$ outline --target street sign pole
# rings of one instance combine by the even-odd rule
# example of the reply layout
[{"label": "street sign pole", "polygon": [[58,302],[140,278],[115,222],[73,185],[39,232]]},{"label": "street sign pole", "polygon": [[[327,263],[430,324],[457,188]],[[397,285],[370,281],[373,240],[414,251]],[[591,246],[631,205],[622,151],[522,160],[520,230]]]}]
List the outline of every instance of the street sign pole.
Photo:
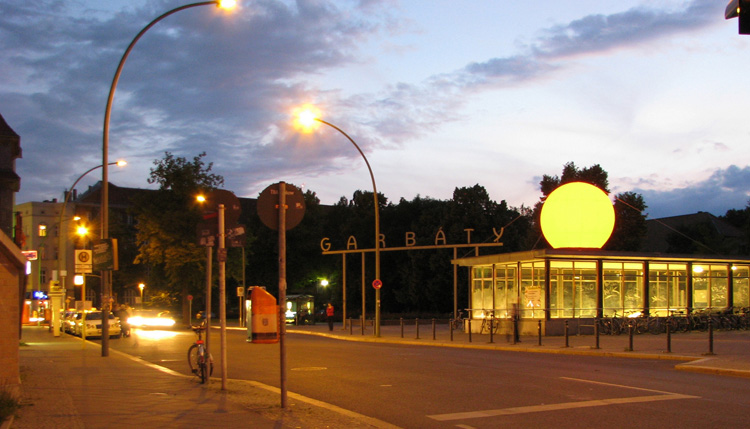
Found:
[{"label": "street sign pole", "polygon": [[225,236],[226,235],[224,222],[225,208],[223,204],[218,205],[219,241],[218,253],[219,269],[219,281],[220,303],[220,311],[221,363],[221,369],[222,390],[226,390],[227,374],[226,327],[226,259]]},{"label": "street sign pole", "polygon": [[279,226],[278,230],[279,260],[279,319],[280,332],[279,336],[280,352],[280,379],[281,401],[281,407],[286,409],[287,401],[287,378],[285,337],[286,329],[285,330],[286,318],[285,314],[286,306],[286,185],[283,181],[279,183],[278,201],[279,207],[278,212]]}]

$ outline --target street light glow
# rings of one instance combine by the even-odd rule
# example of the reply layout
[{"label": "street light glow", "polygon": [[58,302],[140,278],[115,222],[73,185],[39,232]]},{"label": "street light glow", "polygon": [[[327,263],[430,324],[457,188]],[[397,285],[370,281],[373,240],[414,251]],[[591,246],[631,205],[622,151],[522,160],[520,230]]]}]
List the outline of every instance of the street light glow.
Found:
[{"label": "street light glow", "polygon": [[125,160],[118,160],[116,163],[117,166],[122,167],[128,164],[127,163]]},{"label": "street light glow", "polygon": [[197,197],[196,195],[196,200],[201,203],[205,202],[206,201],[206,197],[203,195],[198,195]]},{"label": "street light glow", "polygon": [[305,105],[295,111],[295,118],[294,124],[295,128],[304,133],[311,133],[318,125],[320,115],[320,111],[312,105]]},{"label": "street light glow", "polygon": [[217,2],[217,6],[222,9],[226,10],[230,10],[234,9],[237,5],[237,1],[235,0],[220,0]]},{"label": "street light glow", "polygon": [[76,231],[78,235],[83,236],[87,235],[88,233],[88,229],[86,226],[80,225],[82,226],[78,226]]}]

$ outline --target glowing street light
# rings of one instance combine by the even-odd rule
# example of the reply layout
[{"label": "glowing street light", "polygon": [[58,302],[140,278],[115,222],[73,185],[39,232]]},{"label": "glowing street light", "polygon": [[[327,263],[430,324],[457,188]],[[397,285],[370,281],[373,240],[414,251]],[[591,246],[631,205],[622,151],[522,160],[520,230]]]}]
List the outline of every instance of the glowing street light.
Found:
[{"label": "glowing street light", "polygon": [[[237,6],[236,0],[218,0],[214,1],[207,1],[189,4],[172,9],[155,18],[138,33],[128,46],[120,60],[111,84],[104,115],[102,150],[102,183],[100,207],[101,225],[101,239],[107,239],[109,234],[108,212],[109,208],[108,175],[109,129],[112,106],[117,85],[126,60],[137,42],[148,30],[163,19],[179,11],[199,6],[214,5],[225,10],[231,10]],[[102,357],[108,356],[109,339],[108,335],[108,324],[104,323],[102,327]],[[111,283],[110,272],[102,272],[102,295],[109,294]],[[102,311],[103,320],[107,320],[109,313],[108,306],[103,306]]]},{"label": "glowing street light", "polygon": [[143,308],[143,297],[145,285],[144,283],[139,283],[138,287],[140,291],[141,304],[141,308]]},{"label": "glowing street light", "polygon": [[378,194],[375,179],[370,165],[364,153],[354,140],[340,128],[320,118],[318,110],[311,106],[306,106],[297,112],[296,127],[304,132],[310,132],[315,128],[316,122],[324,124],[336,130],[343,135],[353,144],[364,160],[369,172],[371,178],[373,189],[375,224],[375,281],[373,285],[377,284],[376,291],[375,319],[374,328],[376,337],[380,337],[380,285],[382,285],[380,277],[380,232],[379,209]]}]

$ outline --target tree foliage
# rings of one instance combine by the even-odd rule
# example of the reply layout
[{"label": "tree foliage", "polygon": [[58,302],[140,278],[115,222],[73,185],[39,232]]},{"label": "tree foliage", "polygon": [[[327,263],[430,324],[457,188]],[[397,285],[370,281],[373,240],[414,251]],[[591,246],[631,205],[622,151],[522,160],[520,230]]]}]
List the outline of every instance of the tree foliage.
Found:
[{"label": "tree foliage", "polygon": [[184,299],[187,294],[200,292],[204,282],[205,250],[196,244],[196,227],[201,218],[201,212],[195,198],[198,193],[213,189],[223,184],[223,177],[211,173],[212,164],[206,165],[203,160],[205,153],[201,153],[190,162],[184,158],[175,156],[166,151],[164,159],[155,161],[148,182],[159,184],[159,189],[154,192],[141,195],[133,206],[137,224],[137,235],[138,253],[134,262],[138,264],[147,264],[162,275],[149,277],[147,286],[154,296],[162,296],[162,301],[170,301],[163,294],[175,297],[179,295]]}]

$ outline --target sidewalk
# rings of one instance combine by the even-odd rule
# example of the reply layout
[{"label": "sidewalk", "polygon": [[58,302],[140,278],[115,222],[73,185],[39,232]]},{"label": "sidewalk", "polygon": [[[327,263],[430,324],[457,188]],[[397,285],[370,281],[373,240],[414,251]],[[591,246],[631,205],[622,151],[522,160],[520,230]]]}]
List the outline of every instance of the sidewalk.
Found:
[{"label": "sidewalk", "polygon": [[199,385],[197,378],[176,373],[111,349],[108,358],[101,357],[101,346],[87,341],[84,346],[80,339],[66,335],[54,338],[46,326],[36,327],[24,326],[19,354],[22,378],[22,407],[11,428],[142,428],[246,427],[261,428],[352,428],[393,427],[383,422],[288,392],[288,408],[281,410],[278,389],[258,383],[230,380],[225,391],[221,391],[221,383],[214,380],[208,385]]},{"label": "sidewalk", "polygon": [[[289,392],[289,407],[281,410],[278,389],[251,381],[229,380],[226,392],[220,390],[220,383],[214,380],[209,385],[199,385],[197,378],[179,374],[111,349],[109,358],[101,358],[101,347],[94,343],[83,344],[80,339],[65,335],[56,338],[44,327],[24,326],[20,359],[22,378],[22,409],[13,422],[12,428],[119,428],[196,427],[311,428],[393,428],[384,422]],[[713,355],[706,355],[709,349],[708,333],[682,333],[672,335],[672,353],[666,353],[666,335],[641,334],[633,337],[633,351],[626,351],[630,345],[628,336],[600,336],[599,349],[594,349],[594,336],[571,336],[565,348],[565,337],[544,337],[539,347],[537,337],[524,336],[518,344],[510,344],[505,335],[495,335],[491,344],[489,335],[468,334],[455,331],[452,342],[447,325],[435,325],[435,339],[430,321],[421,321],[418,340],[414,320],[405,321],[402,339],[400,326],[381,326],[381,337],[374,337],[371,326],[363,336],[359,325],[347,330],[338,323],[331,332],[325,324],[287,328],[287,333],[325,336],[347,341],[362,341],[440,347],[475,348],[521,352],[590,355],[595,356],[674,360],[676,369],[732,376],[750,377],[750,331],[714,331]]]}]

